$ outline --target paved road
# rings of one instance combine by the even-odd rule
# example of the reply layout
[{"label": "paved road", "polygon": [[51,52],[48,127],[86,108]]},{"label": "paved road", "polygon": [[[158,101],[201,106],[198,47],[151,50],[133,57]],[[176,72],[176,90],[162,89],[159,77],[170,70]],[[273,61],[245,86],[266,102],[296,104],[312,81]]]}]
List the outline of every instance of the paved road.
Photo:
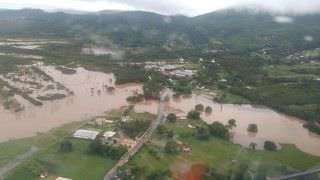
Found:
[{"label": "paved road", "polygon": [[167,92],[169,91],[166,91],[161,95],[159,104],[157,117],[156,121],[153,121],[153,122],[148,129],[141,137],[138,141],[136,145],[127,152],[109,172],[105,175],[104,180],[110,180],[115,179],[115,177],[117,173],[117,169],[127,163],[130,157],[137,153],[140,148],[146,143],[151,136],[154,131],[156,130],[159,125],[165,121],[165,118],[163,113],[164,111],[164,107],[165,97],[167,96]]},{"label": "paved road", "polygon": [[273,180],[284,180],[295,179],[301,177],[302,177],[313,174],[318,173],[320,172],[320,167],[319,169],[315,169],[309,170],[302,172],[288,175],[277,177],[268,178],[268,179]]},{"label": "paved road", "polygon": [[38,147],[32,146],[28,151],[20,155],[19,155],[12,161],[0,168],[0,179],[4,178],[3,176],[8,172],[10,171],[19,165],[25,160],[30,157],[40,149],[36,148]]}]

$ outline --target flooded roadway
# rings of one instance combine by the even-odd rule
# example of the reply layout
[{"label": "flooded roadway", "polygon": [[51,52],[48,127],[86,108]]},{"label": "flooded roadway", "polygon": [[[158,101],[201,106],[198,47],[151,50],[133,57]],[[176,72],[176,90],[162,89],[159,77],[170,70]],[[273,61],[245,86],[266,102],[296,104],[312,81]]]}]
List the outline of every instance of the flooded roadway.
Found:
[{"label": "flooded roadway", "polygon": [[[138,84],[130,84],[119,86],[114,86],[115,77],[111,74],[107,74],[99,72],[88,71],[82,68],[77,68],[77,73],[70,75],[64,74],[53,67],[41,66],[42,70],[69,89],[74,92],[74,95],[63,99],[44,103],[41,107],[34,106],[20,98],[25,106],[25,110],[17,113],[6,110],[1,106],[0,109],[0,141],[5,141],[11,139],[34,136],[37,132],[45,132],[51,129],[73,121],[78,121],[88,117],[96,115],[112,109],[116,109],[122,106],[128,105],[126,98],[132,95],[137,91],[141,92],[142,87]],[[258,148],[262,148],[264,140],[271,140],[280,143],[294,144],[301,150],[307,153],[320,156],[320,136],[314,134],[309,132],[303,128],[303,122],[299,119],[281,114],[267,108],[248,105],[219,104],[214,102],[208,97],[200,95],[192,95],[191,97],[185,98],[171,98],[166,105],[166,113],[174,112],[181,116],[185,116],[187,112],[193,109],[196,104],[202,104],[205,106],[211,106],[214,111],[210,114],[202,114],[202,119],[208,123],[219,121],[227,125],[228,119],[235,119],[237,126],[232,130],[234,135],[233,142],[246,146],[253,142],[258,143]],[[152,113],[156,113],[158,109],[158,102],[154,101],[147,101],[135,106],[135,110],[139,112],[146,111]],[[249,134],[246,129],[250,123],[254,123],[258,125],[258,133],[254,134]],[[107,87],[115,87],[114,92],[109,92]]]}]

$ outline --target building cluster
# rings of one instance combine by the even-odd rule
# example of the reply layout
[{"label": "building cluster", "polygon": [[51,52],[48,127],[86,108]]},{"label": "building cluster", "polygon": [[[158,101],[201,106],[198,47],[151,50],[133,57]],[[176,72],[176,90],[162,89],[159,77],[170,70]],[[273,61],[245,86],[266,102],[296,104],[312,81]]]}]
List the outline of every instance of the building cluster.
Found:
[{"label": "building cluster", "polygon": [[[195,71],[186,69],[183,69],[183,65],[179,64],[169,64],[162,62],[148,62],[150,63],[146,63],[145,68],[147,70],[152,70],[161,72],[162,74],[178,78],[187,78],[192,77],[195,73]],[[182,61],[181,59],[180,61]]]},{"label": "building cluster", "polygon": [[[102,131],[98,129],[94,130],[86,129],[78,129],[73,133],[72,137],[81,139],[92,140],[99,138],[106,144],[114,146],[118,146],[121,145],[130,148],[134,147],[137,143],[136,140],[129,139],[121,136],[116,136],[117,134],[118,133],[114,130]],[[93,125],[102,126],[109,124],[111,125],[115,122],[114,121],[99,117],[92,121],[87,124]],[[128,121],[128,118],[122,118],[121,121]]]}]

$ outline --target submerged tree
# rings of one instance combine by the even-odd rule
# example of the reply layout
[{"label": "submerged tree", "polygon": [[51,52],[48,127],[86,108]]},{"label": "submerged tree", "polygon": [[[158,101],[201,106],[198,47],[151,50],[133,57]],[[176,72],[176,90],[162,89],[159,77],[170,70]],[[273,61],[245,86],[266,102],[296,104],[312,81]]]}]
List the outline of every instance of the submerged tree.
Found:
[{"label": "submerged tree", "polygon": [[195,107],[196,112],[197,111],[201,111],[200,112],[204,111],[204,106],[201,104],[197,104]]},{"label": "submerged tree", "polygon": [[257,144],[258,143],[252,142],[249,144],[249,148],[253,150],[257,149],[256,148]]},{"label": "submerged tree", "polygon": [[212,108],[209,106],[208,105],[205,109],[205,112],[208,113],[212,113]]},{"label": "submerged tree", "polygon": [[274,142],[270,141],[265,141],[264,145],[264,149],[268,151],[276,151],[277,150],[277,146]]},{"label": "submerged tree", "polygon": [[247,129],[248,132],[257,133],[258,132],[258,128],[257,124],[249,124],[248,128]]}]

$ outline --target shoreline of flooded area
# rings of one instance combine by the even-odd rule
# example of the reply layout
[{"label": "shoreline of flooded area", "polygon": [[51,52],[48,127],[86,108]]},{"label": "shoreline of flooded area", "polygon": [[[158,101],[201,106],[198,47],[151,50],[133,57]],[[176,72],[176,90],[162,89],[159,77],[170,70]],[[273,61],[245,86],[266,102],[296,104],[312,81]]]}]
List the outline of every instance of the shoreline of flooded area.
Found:
[{"label": "shoreline of flooded area", "polygon": [[[79,121],[95,116],[99,115],[107,111],[129,105],[125,98],[142,92],[142,85],[133,83],[116,86],[114,74],[107,74],[100,72],[89,71],[79,67],[74,74],[65,74],[54,67],[37,64],[37,67],[54,79],[54,81],[60,83],[75,94],[58,100],[44,102],[42,106],[35,106],[21,98],[16,98],[20,103],[24,105],[25,109],[20,112],[13,112],[0,107],[0,122],[2,125],[0,128],[0,142],[14,139],[34,136],[39,132],[46,132],[53,128],[61,126],[70,122]],[[173,98],[171,93],[170,100],[166,102],[165,111],[167,113],[173,112],[180,116],[186,116],[189,111],[194,109],[195,105],[201,104],[212,107],[212,113],[202,113],[201,117],[205,122],[210,123],[218,121],[226,125],[229,119],[235,119],[237,126],[232,129],[233,138],[232,142],[248,147],[251,142],[257,143],[257,149],[263,149],[263,144],[265,140],[270,140],[282,144],[294,144],[301,150],[307,153],[320,156],[320,136],[310,132],[303,127],[303,121],[293,117],[287,116],[267,108],[258,106],[248,105],[220,104],[213,101],[208,97],[204,95],[192,95],[188,97]],[[148,100],[134,105],[137,112],[147,112],[157,114],[158,108],[158,101]],[[259,131],[255,134],[248,134],[247,128],[250,123],[256,123]]]},{"label": "shoreline of flooded area", "polygon": [[[237,126],[232,129],[233,136],[232,140],[235,144],[239,144],[248,148],[251,141],[257,144],[257,149],[263,149],[263,145],[266,140],[273,141],[278,144],[294,144],[299,149],[310,154],[320,156],[320,135],[310,132],[306,129],[303,126],[304,121],[300,119],[282,114],[263,106],[247,105],[221,104],[217,103],[205,96],[195,94],[190,97],[173,98],[173,100],[168,102],[167,106],[170,112],[176,113],[180,116],[186,116],[190,110],[194,109],[195,105],[200,104],[211,107],[213,109],[212,113],[201,113],[201,118],[209,124],[213,123],[214,121],[218,121],[226,125],[228,124],[228,120],[235,119]],[[247,131],[248,125],[253,123],[258,125],[258,133],[250,133]]]}]

